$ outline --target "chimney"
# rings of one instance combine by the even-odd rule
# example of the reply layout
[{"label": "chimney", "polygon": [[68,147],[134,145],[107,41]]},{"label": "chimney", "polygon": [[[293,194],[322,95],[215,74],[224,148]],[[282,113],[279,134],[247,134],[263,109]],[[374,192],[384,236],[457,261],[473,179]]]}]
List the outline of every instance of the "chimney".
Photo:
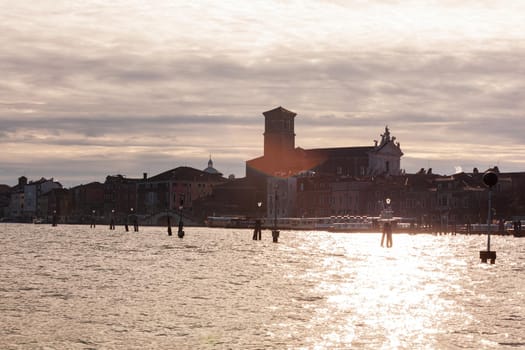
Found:
[{"label": "chimney", "polygon": [[146,181],[147,179],[147,174],[145,171],[143,174],[143,180]]}]

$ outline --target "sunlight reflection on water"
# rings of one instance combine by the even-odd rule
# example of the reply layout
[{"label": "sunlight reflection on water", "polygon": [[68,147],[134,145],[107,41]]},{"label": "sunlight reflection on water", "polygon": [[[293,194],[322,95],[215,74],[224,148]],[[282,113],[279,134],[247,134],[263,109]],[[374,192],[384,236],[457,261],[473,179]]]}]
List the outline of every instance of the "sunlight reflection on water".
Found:
[{"label": "sunlight reflection on water", "polygon": [[319,232],[281,232],[280,244],[272,244],[270,232],[263,232],[263,241],[251,241],[251,231],[201,228],[187,228],[184,240],[167,236],[164,228],[154,227],[142,228],[140,233],[111,232],[104,227],[58,226],[2,224],[0,228],[1,259],[0,276],[0,349],[79,348],[109,349],[113,348],[242,349],[278,348],[301,349],[369,349],[514,348],[525,347],[524,322],[525,240],[511,237],[493,237],[493,248],[499,254],[495,265],[479,264],[478,253],[485,245],[485,236],[394,235],[394,247],[390,249],[379,247],[380,236],[373,234],[334,234]]}]

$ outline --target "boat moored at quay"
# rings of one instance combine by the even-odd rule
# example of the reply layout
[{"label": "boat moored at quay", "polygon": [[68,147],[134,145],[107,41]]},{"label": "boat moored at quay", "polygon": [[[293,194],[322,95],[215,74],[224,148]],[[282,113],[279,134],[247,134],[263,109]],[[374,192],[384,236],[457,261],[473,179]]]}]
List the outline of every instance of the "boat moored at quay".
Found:
[{"label": "boat moored at quay", "polygon": [[[261,218],[262,228],[272,228],[275,224],[279,229],[286,230],[307,230],[318,231],[341,232],[379,232],[381,228],[380,223],[377,217],[355,216],[332,216],[328,217],[298,217]],[[212,227],[235,228],[254,228],[256,218],[251,218],[235,216],[209,216],[206,221],[207,226]]]},{"label": "boat moored at quay", "polygon": [[[275,225],[281,229],[290,230],[309,230],[328,231],[340,229],[344,230],[357,229],[361,231],[372,229],[372,222],[365,217],[358,217],[344,219],[336,217],[279,217],[277,218],[260,218],[263,228],[271,228]],[[207,226],[212,227],[237,228],[250,228],[254,227],[256,218],[252,218],[235,216],[209,216],[206,221]]]},{"label": "boat moored at quay", "polygon": [[[208,227],[233,228],[241,228],[250,229],[255,227],[255,222],[257,219],[261,220],[262,227],[266,229],[271,229],[277,219],[276,225],[279,229],[284,230],[324,231],[328,232],[351,233],[374,233],[381,232],[383,225],[386,219],[392,224],[394,233],[404,233],[465,234],[488,234],[488,224],[436,225],[418,225],[416,218],[408,218],[391,216],[387,219],[383,216],[341,216],[319,217],[280,217],[276,219],[272,218],[258,218],[238,216],[209,216],[205,222]],[[516,226],[513,222],[507,221],[502,226],[495,223],[491,225],[491,234],[500,235],[513,235],[516,237],[524,237],[524,230],[516,230]]]}]

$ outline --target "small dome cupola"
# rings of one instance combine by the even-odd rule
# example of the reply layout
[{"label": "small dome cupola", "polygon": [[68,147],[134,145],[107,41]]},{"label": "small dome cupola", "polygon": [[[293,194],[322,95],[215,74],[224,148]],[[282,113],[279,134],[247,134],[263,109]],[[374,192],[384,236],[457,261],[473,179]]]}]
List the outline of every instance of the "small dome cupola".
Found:
[{"label": "small dome cupola", "polygon": [[213,162],[211,156],[210,154],[210,156],[207,168],[202,171],[212,174],[218,174],[223,175],[213,167]]}]

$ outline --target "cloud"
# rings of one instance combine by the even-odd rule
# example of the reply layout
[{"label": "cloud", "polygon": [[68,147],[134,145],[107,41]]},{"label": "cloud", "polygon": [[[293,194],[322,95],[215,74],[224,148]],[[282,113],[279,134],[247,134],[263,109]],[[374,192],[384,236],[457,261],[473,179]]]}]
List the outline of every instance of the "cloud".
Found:
[{"label": "cloud", "polygon": [[[36,169],[44,169],[44,159],[66,178],[67,158],[94,163],[100,153],[99,175],[122,159],[127,173],[139,173],[181,163],[201,164],[211,152],[232,169],[218,169],[243,176],[244,161],[262,154],[263,112],[280,105],[299,113],[296,121],[297,145],[306,148],[371,145],[388,124],[405,152],[402,166],[416,172],[430,159],[449,173],[456,165],[467,169],[478,161],[489,163],[498,161],[512,169],[523,169],[525,165],[516,154],[524,150],[522,123],[525,106],[524,72],[525,38],[519,29],[520,3],[509,1],[504,7],[481,2],[435,4],[389,1],[366,2],[308,1],[299,5],[293,2],[254,2],[251,7],[228,3],[212,6],[205,2],[138,4],[119,1],[105,4],[81,3],[31,5],[19,1],[0,15],[3,45],[0,68],[4,75],[0,82],[1,164],[29,164]],[[11,183],[20,168],[9,168],[0,181]]]}]

